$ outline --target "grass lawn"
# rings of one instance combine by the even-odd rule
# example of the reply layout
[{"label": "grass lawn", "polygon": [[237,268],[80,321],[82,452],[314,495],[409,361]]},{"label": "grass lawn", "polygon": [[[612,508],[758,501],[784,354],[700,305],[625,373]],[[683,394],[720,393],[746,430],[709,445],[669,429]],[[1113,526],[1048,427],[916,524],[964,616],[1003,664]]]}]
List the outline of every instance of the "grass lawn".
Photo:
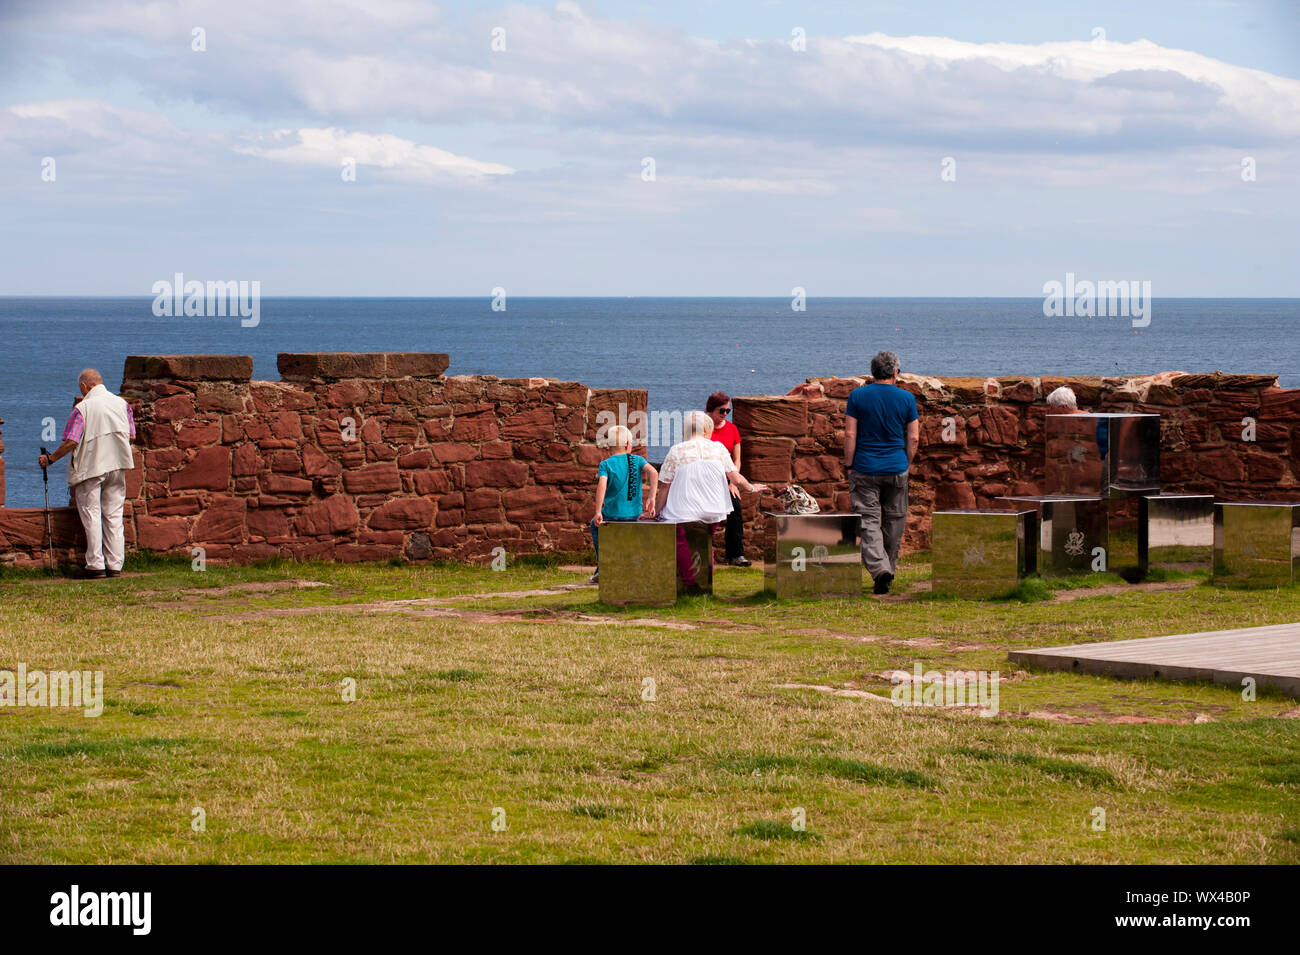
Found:
[{"label": "grass lawn", "polygon": [[[189,565],[140,558],[117,580],[77,582],[12,571],[0,577],[0,668],[103,670],[105,706],[98,719],[67,709],[0,707],[0,862],[665,862],[1300,863],[1300,719],[1284,716],[1298,701],[1265,692],[1249,703],[1232,687],[1017,672],[1005,655],[1016,648],[1300,621],[1300,590],[1227,590],[1192,580],[1134,590],[1106,577],[1025,589],[1030,601],[967,601],[932,598],[925,554],[900,567],[897,598],[792,602],[761,598],[761,570],[719,569],[716,596],[683,600],[676,608],[619,610],[600,604],[580,569],[518,565],[498,574],[485,568],[288,564],[190,571]],[[963,710],[891,706],[886,672],[919,664],[926,669],[1000,670],[1000,715],[986,719]],[[342,683],[356,680],[356,701],[345,701]]]}]

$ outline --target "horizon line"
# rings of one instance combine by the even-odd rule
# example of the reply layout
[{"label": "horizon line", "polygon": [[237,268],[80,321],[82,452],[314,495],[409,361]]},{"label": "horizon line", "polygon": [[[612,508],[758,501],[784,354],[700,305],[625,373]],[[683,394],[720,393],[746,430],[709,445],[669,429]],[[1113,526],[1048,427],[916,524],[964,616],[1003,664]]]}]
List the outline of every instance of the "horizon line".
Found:
[{"label": "horizon line", "polygon": [[[643,299],[662,300],[724,300],[787,301],[792,297],[788,295],[652,295],[616,294],[594,295],[530,295],[510,293],[507,298],[519,300],[568,300],[575,299],[608,300]],[[1018,301],[1041,301],[1044,296],[974,295],[806,295],[805,300],[912,300],[935,301],[993,300]],[[360,295],[352,294],[308,295],[288,293],[258,296],[263,300],[289,299],[424,300],[493,300],[493,294],[467,295]],[[123,294],[63,293],[0,293],[0,299],[87,299],[154,300],[157,296],[151,293]],[[1300,295],[1153,295],[1152,300],[1222,301],[1300,301]]]}]

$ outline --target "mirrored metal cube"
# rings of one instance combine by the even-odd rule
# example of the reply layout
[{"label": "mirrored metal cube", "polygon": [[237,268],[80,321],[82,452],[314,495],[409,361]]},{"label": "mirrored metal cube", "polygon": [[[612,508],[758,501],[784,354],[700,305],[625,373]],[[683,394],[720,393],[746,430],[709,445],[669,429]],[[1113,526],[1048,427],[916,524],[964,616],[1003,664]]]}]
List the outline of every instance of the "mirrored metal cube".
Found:
[{"label": "mirrored metal cube", "polygon": [[1275,502],[1215,503],[1214,524],[1214,583],[1251,587],[1268,587],[1283,586],[1293,582],[1300,567],[1300,503]]},{"label": "mirrored metal cube", "polygon": [[806,515],[792,515],[768,512],[764,556],[764,589],[779,597],[828,596],[860,597],[862,593],[863,570],[857,536],[859,520],[858,514],[837,512]]},{"label": "mirrored metal cube", "polygon": [[676,603],[678,588],[678,576],[676,562],[676,524],[641,520],[641,522],[607,522],[600,527],[599,594],[601,602],[615,605],[640,604],[666,606]]},{"label": "mirrored metal cube", "polygon": [[1160,492],[1160,416],[1156,414],[1086,414],[1045,415],[1045,489],[1048,496],[1106,497],[1143,496]]},{"label": "mirrored metal cube", "polygon": [[1162,494],[1140,497],[1139,542],[1139,558],[1143,578],[1154,572],[1174,571],[1186,573],[1209,572],[1212,568],[1214,541],[1214,499],[1212,495],[1181,494]]},{"label": "mirrored metal cube", "polygon": [[1038,513],[1036,509],[1013,511],[972,510],[958,511],[937,511],[932,514],[932,588],[935,593],[970,598],[984,598],[1002,595],[1014,589],[1023,578],[1036,571]]},{"label": "mirrored metal cube", "polygon": [[1044,576],[1073,576],[1109,570],[1108,514],[1106,501],[1093,497],[1047,496],[1035,497],[1009,496],[999,498],[1017,509],[1032,505],[1038,512],[1038,572]]},{"label": "mirrored metal cube", "polygon": [[1105,499],[1107,515],[1107,569],[1131,583],[1140,582],[1146,574],[1141,547],[1141,507],[1145,497],[1122,496]]}]

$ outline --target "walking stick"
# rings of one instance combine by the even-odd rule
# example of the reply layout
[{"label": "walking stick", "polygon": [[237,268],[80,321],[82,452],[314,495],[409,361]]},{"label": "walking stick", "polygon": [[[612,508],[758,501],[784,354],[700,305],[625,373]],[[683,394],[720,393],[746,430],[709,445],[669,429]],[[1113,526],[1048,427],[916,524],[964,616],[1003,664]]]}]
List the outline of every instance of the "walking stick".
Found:
[{"label": "walking stick", "polygon": [[[53,548],[52,521],[49,505],[48,486],[48,466],[42,466],[45,503],[44,507],[46,523],[48,546],[49,564],[51,572],[55,572],[55,564]],[[48,458],[50,454],[43,445],[40,449],[42,455]]]}]

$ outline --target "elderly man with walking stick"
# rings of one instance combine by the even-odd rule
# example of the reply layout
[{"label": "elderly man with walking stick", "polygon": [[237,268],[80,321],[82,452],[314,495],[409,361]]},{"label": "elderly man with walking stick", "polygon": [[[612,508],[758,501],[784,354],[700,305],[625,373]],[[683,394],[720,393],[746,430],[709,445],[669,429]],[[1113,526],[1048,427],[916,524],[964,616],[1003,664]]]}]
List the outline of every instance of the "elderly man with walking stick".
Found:
[{"label": "elderly man with walking stick", "polygon": [[135,424],[130,404],[104,388],[100,374],[93,369],[85,369],[78,378],[81,397],[68,418],[60,446],[51,454],[42,454],[37,462],[43,469],[69,454],[68,482],[84,528],[87,542],[85,577],[95,579],[120,575],[125,555],[123,512],[126,493],[126,472],[134,468],[131,440],[135,435]]}]

